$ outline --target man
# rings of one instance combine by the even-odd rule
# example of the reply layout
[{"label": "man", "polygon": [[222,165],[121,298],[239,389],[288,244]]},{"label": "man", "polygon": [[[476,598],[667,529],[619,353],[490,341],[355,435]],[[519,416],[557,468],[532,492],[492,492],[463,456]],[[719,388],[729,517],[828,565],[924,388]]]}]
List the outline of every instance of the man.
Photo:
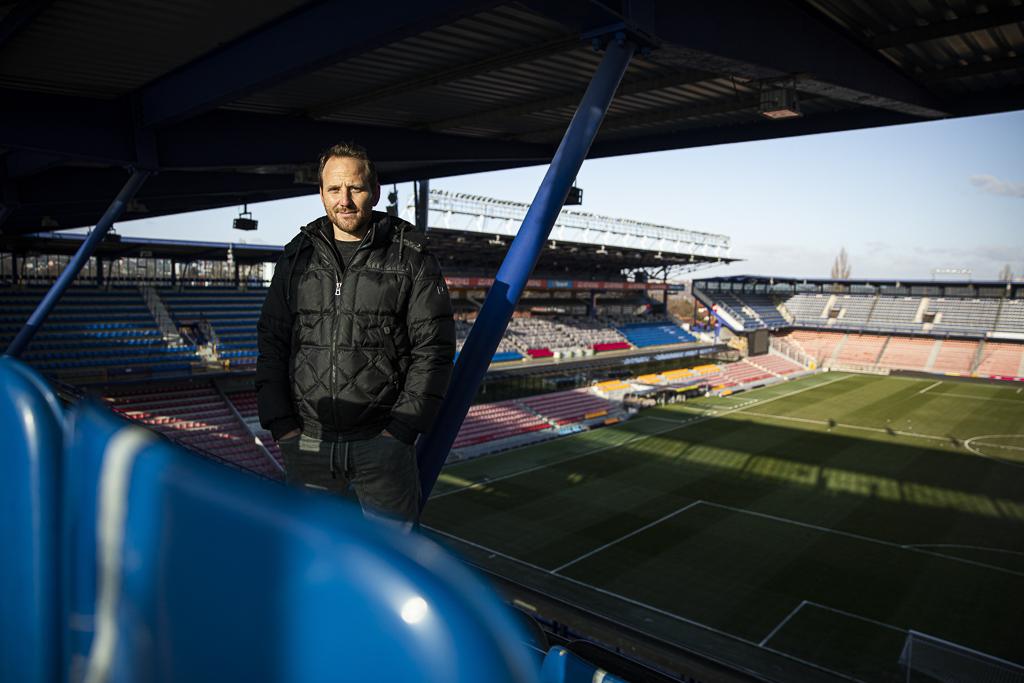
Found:
[{"label": "man", "polygon": [[456,344],[451,301],[437,261],[425,248],[424,239],[408,222],[373,210],[381,194],[375,168],[363,148],[351,143],[332,146],[320,157],[320,194],[326,215],[301,228],[278,262],[258,324],[259,348],[256,381],[260,422],[278,441],[284,457],[287,483],[346,494],[350,485],[367,515],[413,523],[419,514],[420,488],[414,448],[416,437],[430,428],[448,386]]}]

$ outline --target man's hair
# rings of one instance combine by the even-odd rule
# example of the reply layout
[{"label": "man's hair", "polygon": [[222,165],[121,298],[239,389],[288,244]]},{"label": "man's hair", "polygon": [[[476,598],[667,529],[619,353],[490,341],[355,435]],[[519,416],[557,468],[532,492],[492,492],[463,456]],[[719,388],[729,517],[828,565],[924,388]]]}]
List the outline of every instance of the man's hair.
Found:
[{"label": "man's hair", "polygon": [[352,158],[362,161],[364,168],[364,173],[371,188],[378,186],[378,178],[375,165],[369,157],[365,148],[352,142],[344,142],[331,146],[320,155],[318,172],[319,182],[322,189],[323,183],[322,173],[326,164],[331,158]]}]

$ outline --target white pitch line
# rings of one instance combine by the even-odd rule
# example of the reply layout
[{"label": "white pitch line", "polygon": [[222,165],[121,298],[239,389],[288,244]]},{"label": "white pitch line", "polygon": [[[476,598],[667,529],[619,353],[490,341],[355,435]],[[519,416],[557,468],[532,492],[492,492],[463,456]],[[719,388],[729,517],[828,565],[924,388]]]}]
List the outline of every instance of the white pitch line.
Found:
[{"label": "white pitch line", "polygon": [[[478,482],[433,495],[429,498],[432,500],[469,490],[477,490],[485,486],[517,476],[578,459],[614,448],[618,448],[639,440],[656,436],[735,412],[745,410],[747,406],[739,406],[712,415],[689,418],[673,427],[646,434],[638,435],[617,444],[612,444],[605,446],[573,456],[520,470],[501,476]],[[846,375],[835,379],[757,402],[756,405],[761,405],[851,378],[855,375]],[[649,419],[644,416],[637,419]]]},{"label": "white pitch line", "polygon": [[588,589],[643,608],[677,621],[688,624],[749,645],[758,646],[756,642],[749,640],[654,606],[587,583],[562,574],[556,575],[546,569],[474,542],[425,525],[420,525],[435,533],[474,547],[480,550],[506,559],[556,577],[560,580],[566,581]]},{"label": "white pitch line", "polygon": [[698,502],[710,506],[759,517],[771,520],[811,529],[824,533],[832,534],[912,552],[939,557],[952,561],[976,566],[1003,573],[1019,576],[1024,576],[1024,572],[1017,571],[966,559],[929,551],[919,548],[849,532],[834,529],[764,513],[713,502],[703,500]]},{"label": "white pitch line", "polygon": [[756,642],[654,606],[561,574],[553,574],[538,566],[482,545],[426,525],[421,525],[437,534],[441,535],[511,561],[551,575],[561,581],[565,581],[595,592],[650,611],[678,622],[693,626],[740,643],[759,648],[800,664],[855,683],[865,683],[860,679],[837,672],[821,665],[808,661],[789,653],[766,646],[761,645]]},{"label": "white pitch line", "polygon": [[[820,420],[808,418],[801,418],[793,416],[787,416],[750,412],[745,414],[759,417],[821,425],[829,425],[830,423],[826,420]],[[896,435],[949,442],[949,437],[932,435],[895,430],[891,430],[891,434]],[[837,422],[834,426],[848,429],[890,434],[890,431],[885,429],[858,425],[853,425]]]},{"label": "white pitch line", "polygon": [[937,381],[925,388],[917,392],[919,394],[917,395],[923,394],[936,387],[937,386],[941,385],[942,383],[941,381]]},{"label": "white pitch line", "polygon": [[847,617],[871,623],[875,625],[904,633],[908,633],[908,629],[902,628],[891,624],[853,613],[811,601],[805,601],[806,604],[814,607],[840,614]]},{"label": "white pitch line", "polygon": [[985,402],[995,401],[998,402],[1004,402],[1024,406],[1024,401],[1016,399],[1001,398],[997,396],[982,396],[948,392],[937,395],[937,398],[957,398]]},{"label": "white pitch line", "polygon": [[803,600],[789,613],[760,641],[759,646],[763,646],[805,605],[807,604],[807,600]]},{"label": "white pitch line", "polygon": [[550,573],[557,573],[570,566],[627,539],[690,509],[702,501],[697,500],[693,502],[643,526],[629,533],[611,541],[553,569]]},{"label": "white pitch line", "polygon": [[964,549],[977,550],[1021,556],[1024,556],[1024,552],[1006,549],[964,544],[907,544],[905,548],[945,548]]},{"label": "white pitch line", "polygon": [[636,441],[670,432],[687,425],[676,422],[675,426],[647,434],[637,435],[617,444],[611,444],[573,456],[564,458],[547,463],[537,465],[496,477],[432,495],[429,500],[433,500],[453,494],[468,490],[476,490],[488,485],[527,473],[568,462],[613,448],[617,448]]}]

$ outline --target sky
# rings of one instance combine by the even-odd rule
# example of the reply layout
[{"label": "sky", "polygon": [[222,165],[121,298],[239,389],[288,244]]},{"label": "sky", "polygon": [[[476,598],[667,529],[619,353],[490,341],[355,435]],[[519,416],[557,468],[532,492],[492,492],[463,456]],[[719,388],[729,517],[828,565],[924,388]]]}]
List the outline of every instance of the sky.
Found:
[{"label": "sky", "polygon": [[[1024,276],[1024,111],[1002,114],[585,161],[576,182],[584,190],[584,211],[727,235],[732,239],[732,256],[741,262],[700,271],[699,276],[751,274],[797,277],[827,277],[840,247],[848,251],[853,277],[931,279],[936,268],[970,269],[973,280],[994,279],[1007,263],[1018,277]],[[254,234],[235,231],[229,226],[241,207],[118,223],[116,229],[120,234],[179,239],[285,244],[303,224],[324,213],[315,190],[309,197],[248,205],[260,227]],[[535,167],[430,180],[431,187],[525,202],[531,201],[547,167]],[[401,206],[411,197],[412,184],[398,184]]]}]

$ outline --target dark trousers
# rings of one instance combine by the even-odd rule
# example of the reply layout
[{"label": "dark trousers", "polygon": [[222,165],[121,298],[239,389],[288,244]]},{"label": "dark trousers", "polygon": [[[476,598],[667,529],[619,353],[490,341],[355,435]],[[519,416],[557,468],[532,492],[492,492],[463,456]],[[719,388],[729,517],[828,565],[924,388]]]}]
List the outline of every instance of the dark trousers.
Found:
[{"label": "dark trousers", "polygon": [[393,522],[408,530],[419,515],[420,485],[415,448],[396,439],[379,435],[370,439],[354,441],[334,441],[317,439],[303,435],[278,442],[285,461],[286,481],[290,485],[319,489],[350,498],[354,496],[361,506],[366,517]]}]

